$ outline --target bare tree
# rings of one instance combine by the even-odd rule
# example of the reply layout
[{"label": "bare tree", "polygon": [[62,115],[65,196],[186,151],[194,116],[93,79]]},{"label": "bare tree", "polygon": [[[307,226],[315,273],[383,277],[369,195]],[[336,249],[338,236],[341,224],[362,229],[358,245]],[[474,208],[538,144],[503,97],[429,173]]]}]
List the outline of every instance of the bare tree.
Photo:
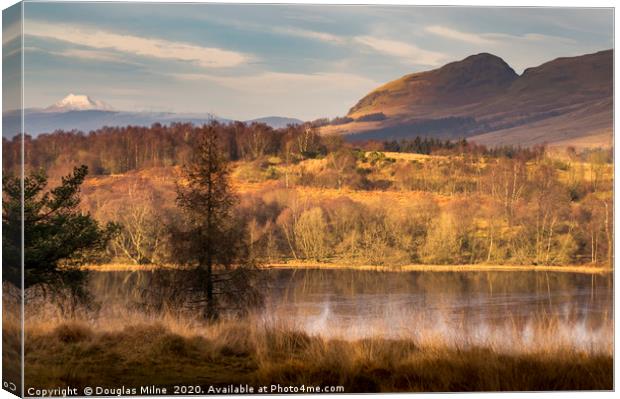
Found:
[{"label": "bare tree", "polygon": [[322,209],[319,206],[305,211],[301,215],[294,226],[295,238],[298,247],[305,257],[310,259],[321,260],[326,258],[328,254],[327,231],[327,226]]},{"label": "bare tree", "polygon": [[[530,212],[534,222],[529,224],[534,229],[535,249],[534,259],[536,263],[542,263],[546,264],[553,263],[560,259],[568,259],[565,253],[568,243],[559,236],[560,231],[573,228],[569,222],[570,198],[566,189],[559,182],[554,167],[547,162],[539,162],[534,169],[531,183],[532,197],[532,208]],[[563,238],[569,238],[569,234]]]},{"label": "bare tree", "polygon": [[335,172],[337,188],[341,190],[345,182],[350,176],[355,174],[356,162],[356,158],[349,149],[342,148],[337,151],[329,154],[327,160],[329,168]]},{"label": "bare tree", "polygon": [[297,144],[300,154],[304,157],[313,157],[317,155],[319,151],[320,143],[320,136],[317,129],[314,127],[306,127],[297,138]]},{"label": "bare tree", "polygon": [[126,206],[117,210],[115,218],[120,225],[120,230],[112,242],[113,249],[136,264],[148,264],[158,261],[161,257],[160,253],[166,232],[165,227],[158,215],[162,211],[157,209],[155,194],[137,183],[129,186],[127,197]]},{"label": "bare tree", "polygon": [[525,162],[521,160],[505,159],[500,159],[497,164],[490,167],[490,172],[488,178],[488,185],[490,193],[493,197],[502,203],[508,224],[511,225],[514,219],[515,208],[518,202],[523,196],[525,191],[527,180],[527,171]]}]

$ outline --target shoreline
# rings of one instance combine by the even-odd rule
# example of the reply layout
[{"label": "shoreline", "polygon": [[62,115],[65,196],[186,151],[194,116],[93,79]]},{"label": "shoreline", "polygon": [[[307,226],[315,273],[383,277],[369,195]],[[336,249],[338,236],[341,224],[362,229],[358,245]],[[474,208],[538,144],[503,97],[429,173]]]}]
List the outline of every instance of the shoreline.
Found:
[{"label": "shoreline", "polygon": [[373,271],[396,272],[489,272],[503,271],[501,272],[514,272],[518,271],[557,272],[589,274],[602,274],[613,273],[613,269],[608,267],[575,265],[558,266],[546,265],[497,265],[477,264],[455,265],[436,265],[416,264],[397,266],[367,265],[351,265],[335,263],[319,263],[289,262],[287,263],[276,263],[263,266],[264,269],[315,269],[338,270],[358,270]]},{"label": "shoreline", "polygon": [[[608,267],[600,266],[570,265],[561,266],[543,265],[503,265],[481,264],[451,265],[436,265],[416,264],[397,266],[373,265],[355,265],[340,263],[327,263],[290,261],[292,262],[266,264],[258,267],[263,270],[279,269],[322,270],[347,270],[393,272],[517,272],[524,272],[528,271],[574,273],[599,275],[613,273],[613,269]],[[116,271],[149,271],[158,269],[163,267],[155,265],[113,264],[85,265],[80,268],[84,270],[109,272]]]}]

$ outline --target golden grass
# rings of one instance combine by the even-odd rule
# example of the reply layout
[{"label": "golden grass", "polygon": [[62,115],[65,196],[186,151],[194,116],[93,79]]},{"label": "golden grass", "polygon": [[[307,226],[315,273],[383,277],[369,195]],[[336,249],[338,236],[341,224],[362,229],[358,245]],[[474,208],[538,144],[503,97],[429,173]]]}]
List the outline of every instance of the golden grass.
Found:
[{"label": "golden grass", "polygon": [[5,285],[3,289],[2,329],[2,373],[3,381],[13,383],[16,389],[13,393],[19,395],[21,387],[21,333],[20,304],[8,298],[7,291],[11,288]]},{"label": "golden grass", "polygon": [[[290,190],[301,200],[313,201],[318,202],[325,200],[346,197],[356,202],[368,205],[389,204],[396,206],[407,206],[418,201],[423,197],[428,196],[428,192],[420,191],[375,190],[370,191],[364,190],[356,190],[345,188],[341,189],[323,188],[308,186],[298,186]],[[433,193],[433,199],[441,206],[455,197]],[[256,187],[257,192],[260,187]]]},{"label": "golden grass", "polygon": [[[395,266],[373,265],[354,265],[342,263],[325,263],[309,261],[289,261],[285,263],[272,263],[261,266],[265,269],[314,269],[337,270],[381,271],[390,272],[507,272],[522,272],[527,271],[550,272],[558,272],[588,274],[606,274],[614,272],[612,268],[602,266],[582,265],[567,265],[563,266],[545,265],[500,265],[482,264],[460,265],[436,265],[416,264]],[[111,263],[107,264],[86,264],[80,268],[84,270],[107,272],[130,271],[149,271],[161,268],[161,266],[153,265],[140,265],[124,263]]]},{"label": "golden grass", "polygon": [[488,347],[450,347],[439,344],[421,344],[405,339],[368,338],[354,341],[330,339],[309,335],[296,329],[277,325],[269,327],[252,319],[241,321],[225,321],[212,325],[193,324],[189,327],[163,319],[159,322],[146,323],[139,320],[114,329],[74,322],[63,322],[53,325],[31,325],[27,328],[26,351],[26,387],[75,386],[133,387],[148,384],[168,387],[175,385],[249,384],[254,386],[275,384],[290,385],[342,385],[346,392],[427,392],[542,390],[613,390],[613,352],[592,353],[566,348],[538,348],[530,351],[507,353]]},{"label": "golden grass", "polygon": [[[386,158],[390,158],[398,160],[413,161],[425,161],[433,159],[447,159],[447,156],[437,155],[430,155],[414,153],[398,152],[381,151],[385,156]],[[372,152],[370,151],[365,153],[366,156],[369,156]]]},{"label": "golden grass", "polygon": [[132,271],[148,271],[155,270],[161,268],[161,266],[155,265],[140,265],[128,263],[109,263],[105,264],[85,264],[80,267],[81,270],[85,270],[105,272]]},{"label": "golden grass", "polygon": [[568,265],[564,266],[544,265],[502,265],[480,264],[458,265],[434,265],[418,264],[395,266],[367,265],[354,265],[339,263],[327,263],[309,262],[291,261],[286,263],[274,263],[264,266],[265,268],[318,269],[362,270],[379,271],[418,272],[482,272],[493,271],[516,272],[530,271],[580,273],[587,274],[604,274],[613,272],[613,269],[608,267],[584,265]]}]

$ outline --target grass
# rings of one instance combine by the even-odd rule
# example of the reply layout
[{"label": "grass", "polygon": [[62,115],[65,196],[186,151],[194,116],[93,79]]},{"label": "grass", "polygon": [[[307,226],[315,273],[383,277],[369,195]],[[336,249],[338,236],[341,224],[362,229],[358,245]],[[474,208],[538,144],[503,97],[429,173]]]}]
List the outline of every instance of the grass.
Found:
[{"label": "grass", "polygon": [[613,269],[606,267],[586,265],[566,265],[562,266],[546,265],[504,265],[482,264],[454,265],[435,265],[419,264],[392,266],[368,265],[353,265],[342,263],[331,263],[290,261],[285,263],[275,263],[265,266],[267,268],[334,269],[346,269],[363,270],[382,271],[421,272],[473,272],[500,271],[513,272],[517,271],[521,272],[526,271],[561,272],[591,274],[600,274],[611,273]]},{"label": "grass", "polygon": [[254,386],[275,384],[288,385],[342,385],[346,392],[411,392],[583,390],[613,390],[613,351],[610,347],[602,352],[587,352],[559,346],[537,345],[526,350],[506,352],[493,347],[449,346],[437,340],[387,339],[378,337],[355,340],[330,339],[310,335],[285,325],[268,325],[255,318],[239,321],[229,320],[210,325],[163,317],[156,322],[136,317],[132,323],[120,320],[90,324],[69,321],[29,323],[26,332],[26,387],[42,387],[68,385],[79,387],[96,385],[113,388],[153,384],[158,386],[250,384]]},{"label": "grass", "polygon": [[12,383],[16,390],[11,392],[19,395],[21,383],[21,326],[19,314],[19,307],[13,302],[5,300],[8,287],[6,285],[3,289],[2,330],[2,373],[3,381],[8,384]]},{"label": "grass", "polygon": [[[322,269],[345,270],[383,271],[400,272],[493,272],[497,271],[514,272],[532,271],[549,272],[560,272],[590,274],[606,274],[614,271],[609,267],[586,265],[566,265],[562,266],[544,265],[502,265],[482,264],[460,265],[434,265],[418,264],[393,266],[373,265],[354,265],[347,263],[333,263],[310,261],[296,261],[292,260],[285,263],[271,263],[262,267],[266,269]],[[161,267],[154,265],[140,265],[125,263],[111,263],[107,264],[88,264],[83,266],[82,270],[104,271],[109,272],[124,271],[153,270]]]}]

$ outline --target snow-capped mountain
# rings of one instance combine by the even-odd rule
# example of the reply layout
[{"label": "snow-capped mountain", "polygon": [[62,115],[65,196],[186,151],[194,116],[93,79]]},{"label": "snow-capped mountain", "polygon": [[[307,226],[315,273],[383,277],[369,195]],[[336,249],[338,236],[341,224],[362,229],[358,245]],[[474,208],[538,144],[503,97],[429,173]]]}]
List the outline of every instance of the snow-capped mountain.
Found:
[{"label": "snow-capped mountain", "polygon": [[92,98],[87,95],[71,93],[59,101],[45,109],[48,111],[58,112],[69,111],[97,110],[112,111],[113,109],[110,105],[102,101],[92,99]]}]

